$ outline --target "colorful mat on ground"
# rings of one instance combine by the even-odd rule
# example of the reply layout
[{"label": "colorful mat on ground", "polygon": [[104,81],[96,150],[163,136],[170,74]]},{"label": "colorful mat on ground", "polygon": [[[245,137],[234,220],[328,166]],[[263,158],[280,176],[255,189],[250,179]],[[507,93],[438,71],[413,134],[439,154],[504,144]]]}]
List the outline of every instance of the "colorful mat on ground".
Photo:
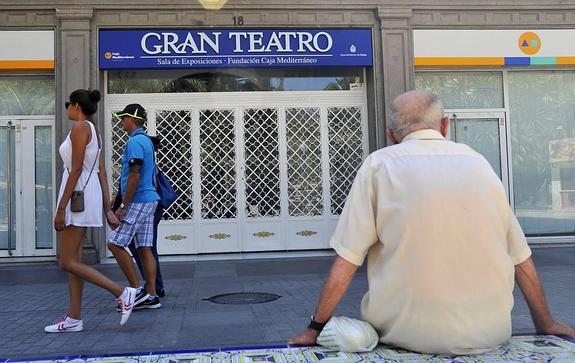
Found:
[{"label": "colorful mat on ground", "polygon": [[[124,363],[230,363],[283,362],[287,363],[298,362],[418,362],[445,362],[460,363],[483,362],[575,362],[575,343],[553,336],[515,336],[507,343],[493,352],[477,356],[463,356],[453,357],[437,355],[422,354],[381,346],[369,353],[349,353],[330,351],[320,347],[272,347],[229,350],[195,351],[188,351],[153,353],[144,353],[123,355],[81,356],[58,357],[50,359],[40,359],[28,360],[36,363],[41,362],[62,362],[84,363],[91,362]],[[4,360],[0,359],[0,362],[23,362],[27,360]]]}]

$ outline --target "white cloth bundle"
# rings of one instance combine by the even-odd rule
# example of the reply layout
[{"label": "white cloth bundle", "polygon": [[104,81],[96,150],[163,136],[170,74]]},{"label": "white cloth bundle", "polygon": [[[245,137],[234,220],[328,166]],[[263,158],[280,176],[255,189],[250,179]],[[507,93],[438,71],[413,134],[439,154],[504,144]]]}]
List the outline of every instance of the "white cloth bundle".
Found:
[{"label": "white cloth bundle", "polygon": [[378,335],[375,329],[369,323],[362,321],[345,317],[332,317],[321,332],[317,339],[317,343],[327,348],[344,352],[367,352],[373,350],[378,343]]}]

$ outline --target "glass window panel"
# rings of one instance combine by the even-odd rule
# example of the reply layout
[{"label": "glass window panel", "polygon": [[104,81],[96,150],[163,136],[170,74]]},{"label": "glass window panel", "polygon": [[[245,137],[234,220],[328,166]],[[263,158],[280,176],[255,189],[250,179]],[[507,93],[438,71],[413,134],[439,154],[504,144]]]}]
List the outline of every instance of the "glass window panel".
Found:
[{"label": "glass window panel", "polygon": [[272,108],[264,108],[262,109],[247,109],[243,110],[244,130],[245,176],[246,214],[249,218],[268,217],[280,216],[280,183],[279,140],[278,109]]},{"label": "glass window panel", "polygon": [[25,75],[5,76],[0,75],[0,115],[55,115],[55,83],[54,76],[50,75],[28,76]]},{"label": "glass window panel", "polygon": [[451,121],[451,137],[455,142],[467,144],[486,158],[501,180],[501,158],[499,126],[499,119],[495,118],[481,119],[456,119],[455,125]]},{"label": "glass window panel", "polygon": [[35,137],[34,141],[35,149],[35,182],[36,244],[36,249],[49,249],[53,248],[53,243],[52,216],[53,212],[52,197],[53,193],[52,176],[53,167],[52,164],[52,134],[50,126],[40,126],[35,128]]},{"label": "glass window panel", "polygon": [[503,84],[501,72],[418,72],[415,77],[416,89],[427,90],[437,95],[444,105],[445,109],[474,109],[497,108],[503,108]]},{"label": "glass window panel", "polygon": [[236,144],[234,110],[222,110],[213,109],[200,111],[200,159],[201,169],[200,173],[202,206],[202,219],[228,219],[235,218],[237,214],[236,160],[235,143]]},{"label": "glass window panel", "polygon": [[289,216],[315,216],[323,214],[323,180],[321,138],[321,123],[320,108],[287,108],[286,113],[286,129],[288,190]]},{"label": "glass window panel", "polygon": [[297,68],[236,68],[216,69],[166,70],[108,71],[108,92],[114,94],[143,93],[213,92],[271,91],[306,91],[329,90],[349,90],[353,84],[363,83],[363,69],[350,67],[339,68],[335,67],[301,67]]},{"label": "glass window panel", "polygon": [[512,160],[514,187],[513,189],[516,213],[525,233],[529,235],[572,234],[575,230],[575,195],[571,188],[575,182],[572,169],[575,165],[575,72],[565,71],[546,71],[542,72],[509,72],[510,119],[512,148]]},{"label": "glass window panel", "polygon": [[[159,147],[156,157],[158,165],[171,181],[178,194],[178,199],[163,213],[163,219],[168,220],[191,220],[194,214],[193,205],[193,184],[194,180],[192,172],[192,164],[193,160],[192,147],[192,116],[190,110],[158,110],[155,115],[157,136],[161,139],[161,144],[167,147]],[[124,135],[128,134],[122,130],[117,130]],[[168,145],[178,145],[178,147],[168,147]]]},{"label": "glass window panel", "polygon": [[363,134],[361,109],[358,107],[329,107],[328,112],[329,161],[331,206],[331,211],[332,215],[339,215],[343,208],[354,179],[364,157],[364,152],[362,142]]},{"label": "glass window panel", "polygon": [[[0,127],[0,250],[8,250],[9,237],[11,237],[10,247],[15,250],[16,242],[16,238],[14,226],[15,218],[15,176],[15,163],[13,162],[15,155],[15,146],[14,129],[13,125],[11,133],[6,126]],[[10,210],[9,197],[11,202],[12,212],[10,217]],[[9,154],[8,149],[9,143],[11,146],[11,155]],[[9,174],[9,167],[11,172]]]}]

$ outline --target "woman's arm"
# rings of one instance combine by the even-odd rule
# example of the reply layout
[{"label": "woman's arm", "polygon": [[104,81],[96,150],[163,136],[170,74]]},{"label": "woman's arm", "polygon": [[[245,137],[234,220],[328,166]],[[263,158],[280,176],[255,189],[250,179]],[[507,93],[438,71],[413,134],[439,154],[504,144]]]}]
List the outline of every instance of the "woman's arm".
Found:
[{"label": "woman's arm", "polygon": [[98,176],[100,183],[102,192],[103,206],[104,212],[107,212],[111,210],[110,197],[109,186],[106,171],[104,159],[102,155],[100,155],[99,162],[99,171]]},{"label": "woman's arm", "polygon": [[73,126],[70,135],[72,146],[72,166],[69,172],[69,176],[64,189],[61,199],[59,203],[54,221],[54,228],[58,231],[65,229],[65,210],[74,191],[83,169],[83,163],[87,144],[89,143],[91,135],[91,128],[87,122],[76,122]]},{"label": "woman's arm", "polygon": [[119,222],[114,214],[111,209],[109,186],[106,171],[105,162],[103,157],[100,152],[99,163],[99,169],[98,176],[101,188],[102,194],[103,209],[108,223],[111,228],[114,229],[119,225]]}]

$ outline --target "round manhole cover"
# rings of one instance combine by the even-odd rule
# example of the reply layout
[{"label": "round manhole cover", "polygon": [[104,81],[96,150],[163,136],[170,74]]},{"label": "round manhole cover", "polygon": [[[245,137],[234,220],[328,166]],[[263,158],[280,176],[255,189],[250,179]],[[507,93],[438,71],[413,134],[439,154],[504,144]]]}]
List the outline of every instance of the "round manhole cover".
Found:
[{"label": "round manhole cover", "polygon": [[270,302],[278,299],[282,296],[276,294],[255,292],[243,292],[241,293],[231,293],[218,295],[205,299],[214,303],[223,304],[232,304],[236,305],[247,304],[258,304]]}]

